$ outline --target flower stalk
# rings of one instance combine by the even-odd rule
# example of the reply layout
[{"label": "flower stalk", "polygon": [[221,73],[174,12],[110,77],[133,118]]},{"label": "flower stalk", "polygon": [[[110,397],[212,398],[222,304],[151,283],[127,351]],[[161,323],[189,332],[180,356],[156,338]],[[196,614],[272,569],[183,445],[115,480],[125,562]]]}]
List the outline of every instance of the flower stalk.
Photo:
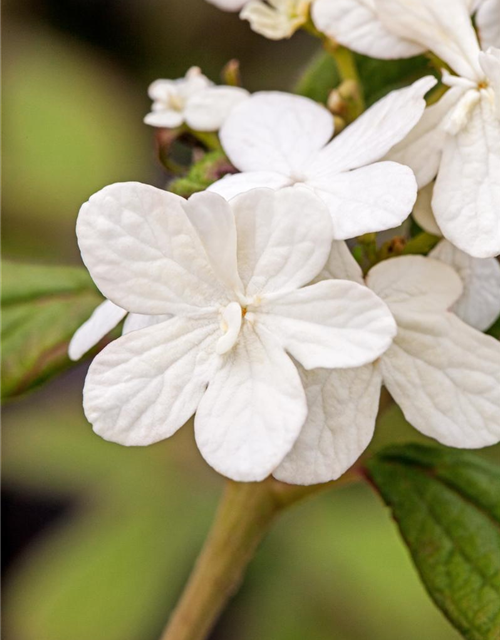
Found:
[{"label": "flower stalk", "polygon": [[179,602],[160,640],[205,640],[225,606],[240,585],[245,571],[259,544],[275,519],[282,511],[310,495],[316,494],[330,487],[343,485],[361,477],[356,469],[352,469],[338,481],[312,486],[294,486],[281,483],[271,478],[259,483],[242,483],[228,481],[211,530]]}]

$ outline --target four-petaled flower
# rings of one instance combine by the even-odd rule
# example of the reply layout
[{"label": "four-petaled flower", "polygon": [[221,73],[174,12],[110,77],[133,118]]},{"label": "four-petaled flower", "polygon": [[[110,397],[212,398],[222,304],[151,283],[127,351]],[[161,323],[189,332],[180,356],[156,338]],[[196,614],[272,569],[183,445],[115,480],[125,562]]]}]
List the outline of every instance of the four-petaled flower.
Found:
[{"label": "four-petaled flower", "polygon": [[369,232],[374,232],[396,227],[410,214],[417,195],[417,186],[413,173],[407,166],[389,161],[379,162],[395,144],[402,140],[419,120],[425,108],[424,94],[436,83],[434,78],[426,77],[407,88],[392,92],[369,109],[352,124],[331,140],[334,130],[333,116],[322,106],[307,98],[279,92],[263,92],[254,94],[245,102],[234,109],[220,131],[221,143],[230,160],[242,172],[221,179],[208,188],[228,198],[256,187],[269,187],[275,189],[293,185],[305,186],[321,198],[327,206],[332,219],[335,239],[347,239]]},{"label": "four-petaled flower", "polygon": [[[378,411],[380,388],[384,384],[411,424],[422,433],[446,445],[461,448],[479,448],[500,442],[500,342],[467,325],[449,310],[462,295],[463,285],[457,273],[449,266],[437,260],[420,256],[405,256],[387,260],[371,268],[365,283],[387,303],[398,326],[398,333],[391,346],[376,363],[350,370],[326,370],[302,371],[302,378],[308,400],[308,418],[292,450],[274,474],[280,480],[296,484],[314,484],[338,478],[356,461],[371,441]],[[344,243],[334,243],[323,277],[349,278],[359,283],[363,282],[362,272]]]},{"label": "four-petaled flower", "polygon": [[218,195],[204,191],[187,201],[170,193],[134,182],[108,186],[93,196],[81,209],[76,230],[83,258],[97,286],[106,297],[130,313],[161,317],[158,324],[129,332],[106,347],[92,362],[84,388],[84,410],[95,431],[106,439],[128,445],[147,445],[170,436],[195,413],[195,437],[202,455],[218,472],[240,481],[262,480],[276,468],[295,443],[307,416],[307,401],[295,360],[306,369],[359,367],[375,360],[389,347],[397,328],[386,305],[364,285],[346,280],[323,280],[311,285],[328,260],[332,238],[331,219],[323,203],[307,189],[256,189],[227,202]]},{"label": "four-petaled flower", "polygon": [[[317,0],[313,6],[313,19],[318,28],[345,45],[361,53],[380,58],[398,58],[407,57],[430,50],[450,66],[455,75],[443,71],[443,82],[452,87],[438,103],[429,108],[419,123],[406,139],[391,152],[389,158],[407,165],[414,170],[420,187],[424,187],[437,176],[433,199],[433,209],[442,234],[456,246],[473,256],[483,258],[500,254],[500,50],[491,47],[500,46],[500,2],[496,0],[438,0]],[[477,8],[476,21],[484,52],[480,47],[470,16]]]},{"label": "four-petaled flower", "polygon": [[233,108],[248,97],[248,92],[242,88],[229,86],[216,86],[207,77],[203,75],[198,67],[191,67],[183,78],[175,80],[157,80],[151,84],[148,90],[149,96],[153,100],[152,111],[144,117],[144,122],[155,127],[170,128],[178,127],[184,123],[196,131],[215,131],[220,128]]}]

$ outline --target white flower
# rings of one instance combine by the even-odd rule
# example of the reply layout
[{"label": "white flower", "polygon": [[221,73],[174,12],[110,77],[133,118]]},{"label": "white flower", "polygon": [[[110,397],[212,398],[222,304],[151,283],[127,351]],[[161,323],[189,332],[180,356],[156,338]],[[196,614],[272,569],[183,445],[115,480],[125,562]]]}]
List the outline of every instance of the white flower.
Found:
[{"label": "white flower", "polygon": [[240,18],[249,21],[252,29],[261,35],[273,40],[278,40],[291,37],[308,19],[311,0],[251,0],[246,2],[240,14]]},{"label": "white flower", "polygon": [[[392,345],[375,364],[348,370],[326,370],[302,371],[302,377],[308,400],[308,418],[292,450],[273,475],[283,481],[296,484],[314,484],[338,478],[355,462],[371,441],[377,415],[381,385],[384,384],[411,424],[422,433],[446,445],[461,448],[479,448],[500,442],[500,342],[467,325],[449,310],[462,295],[462,281],[451,267],[434,259],[417,256],[404,256],[385,261],[371,269],[366,284],[387,303],[398,325],[398,333]],[[323,276],[347,278],[362,283],[362,273],[346,247],[338,243],[333,245],[332,252]]]},{"label": "white flower", "polygon": [[[487,330],[496,320],[500,314],[500,264],[496,258],[474,258],[454,246],[447,240],[443,238],[429,254],[429,257],[437,259],[448,264],[454,268],[462,279],[463,287],[463,293],[451,309],[454,313],[468,324],[481,331]],[[419,192],[413,215],[418,224],[427,232],[438,236],[442,235],[432,212],[432,202],[433,184],[431,183]]]},{"label": "white flower", "polygon": [[153,100],[152,111],[144,117],[144,122],[155,127],[174,128],[186,123],[191,128],[198,131],[215,131],[219,129],[233,108],[248,97],[248,92],[242,88],[227,86],[215,86],[207,77],[203,75],[198,67],[191,67],[183,78],[175,80],[157,80],[151,84],[148,90],[149,96]]},{"label": "white flower", "polygon": [[150,316],[172,315],[166,321],[128,333],[107,346],[91,363],[84,390],[84,412],[99,436],[125,445],[147,445],[171,436],[196,412],[195,435],[200,452],[216,470],[238,481],[261,480],[276,468],[293,445],[307,416],[306,396],[292,357],[306,368],[357,367],[372,361],[387,349],[395,332],[395,324],[384,302],[360,284],[341,280],[327,280],[307,286],[321,271],[329,255],[332,234],[330,218],[322,202],[306,189],[254,190],[228,202],[216,194],[204,192],[187,201],[170,193],[137,183],[113,184],[94,195],[81,209],[76,229],[83,259],[102,294],[128,312]]},{"label": "white flower", "polygon": [[483,258],[500,254],[500,50],[491,48],[484,53],[481,49],[469,15],[477,9],[476,22],[485,47],[493,45],[500,46],[500,0],[368,0],[316,0],[313,10],[313,18],[317,27],[352,49],[379,58],[407,57],[429,49],[447,63],[456,75],[443,72],[443,82],[452,88],[437,104],[429,108],[411,134],[389,154],[389,158],[408,165],[414,170],[420,187],[424,186],[437,176],[433,202],[434,213],[444,236],[456,246],[473,256]]},{"label": "white flower", "polygon": [[351,238],[364,233],[397,227],[410,213],[416,198],[416,183],[412,171],[405,166],[392,162],[377,162],[416,125],[425,107],[424,95],[436,82],[431,77],[420,80],[410,87],[393,92],[378,102],[331,141],[334,129],[333,116],[324,107],[307,98],[279,92],[258,92],[233,110],[220,132],[221,143],[230,160],[242,173],[226,177],[208,188],[228,198],[255,187],[270,187],[276,189],[293,185],[306,186],[324,201],[332,217],[335,239]]}]

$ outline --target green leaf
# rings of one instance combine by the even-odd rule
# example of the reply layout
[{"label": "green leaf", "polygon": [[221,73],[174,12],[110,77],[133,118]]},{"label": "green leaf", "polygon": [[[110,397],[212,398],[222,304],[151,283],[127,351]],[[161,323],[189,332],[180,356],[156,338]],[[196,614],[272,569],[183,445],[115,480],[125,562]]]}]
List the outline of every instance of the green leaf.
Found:
[{"label": "green leaf", "polygon": [[486,333],[500,340],[500,316],[496,321],[490,328]]},{"label": "green leaf", "polygon": [[87,272],[81,268],[32,265],[4,262],[2,270],[2,304],[3,308],[2,339],[2,398],[12,397],[38,386],[45,380],[69,366],[70,362],[67,356],[68,343],[76,329],[89,317],[102,298],[95,288]]},{"label": "green leaf", "polygon": [[204,190],[214,182],[228,173],[234,172],[234,168],[222,151],[213,151],[206,154],[202,159],[191,166],[188,174],[171,182],[168,187],[169,191],[186,198],[193,194]]},{"label": "green leaf", "polygon": [[295,86],[295,93],[297,93],[321,103],[326,104],[330,91],[339,84],[340,80],[335,61],[331,55],[323,51],[316,54]]},{"label": "green leaf", "polygon": [[457,629],[469,640],[498,640],[500,636],[500,468],[473,454],[455,450],[417,445],[399,445],[384,449],[367,464],[368,475],[392,511],[426,588],[434,601]]}]

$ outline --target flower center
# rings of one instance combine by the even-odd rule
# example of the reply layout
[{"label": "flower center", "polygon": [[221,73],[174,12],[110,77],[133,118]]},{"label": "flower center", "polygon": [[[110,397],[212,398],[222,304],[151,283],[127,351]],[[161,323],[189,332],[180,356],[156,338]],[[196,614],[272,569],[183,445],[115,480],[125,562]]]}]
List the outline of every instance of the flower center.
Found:
[{"label": "flower center", "polygon": [[244,310],[238,302],[231,302],[222,310],[221,315],[220,325],[223,335],[219,339],[216,346],[216,351],[220,356],[230,351],[237,341],[240,331],[243,317],[247,311],[246,306]]}]

